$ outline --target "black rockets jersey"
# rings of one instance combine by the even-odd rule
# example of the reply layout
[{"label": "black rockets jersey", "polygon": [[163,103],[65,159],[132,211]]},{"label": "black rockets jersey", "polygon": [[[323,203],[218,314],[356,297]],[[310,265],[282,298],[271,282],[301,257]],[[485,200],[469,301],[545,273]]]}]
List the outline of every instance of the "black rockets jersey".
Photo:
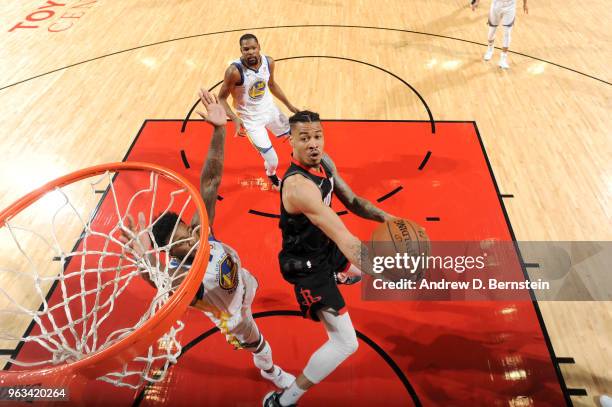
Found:
[{"label": "black rockets jersey", "polygon": [[[279,255],[280,266],[284,277],[288,280],[297,277],[317,272],[321,270],[329,270],[328,266],[332,261],[331,257],[339,251],[336,244],[329,238],[303,214],[289,214],[285,209],[281,199],[281,210],[279,226],[282,232],[282,249]],[[283,181],[289,177],[298,174],[313,181],[320,191],[322,200],[327,206],[331,206],[331,202],[334,185],[333,175],[331,169],[321,161],[321,172],[303,167],[293,160],[283,177]],[[281,186],[281,198],[282,196],[282,184]]]}]

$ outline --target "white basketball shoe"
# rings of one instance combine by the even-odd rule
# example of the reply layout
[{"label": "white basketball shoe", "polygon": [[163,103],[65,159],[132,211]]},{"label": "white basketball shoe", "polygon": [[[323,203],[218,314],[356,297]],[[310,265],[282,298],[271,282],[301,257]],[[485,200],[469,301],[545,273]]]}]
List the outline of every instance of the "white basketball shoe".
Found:
[{"label": "white basketball shoe", "polygon": [[263,378],[272,381],[276,387],[280,389],[285,389],[289,387],[296,379],[293,375],[282,370],[279,366],[275,365],[273,373],[268,373],[263,370],[260,371]]},{"label": "white basketball shoe", "polygon": [[508,63],[507,57],[507,53],[503,52],[502,52],[500,56],[499,65],[499,67],[503,69],[507,69],[510,67]]},{"label": "white basketball shoe", "polygon": [[487,48],[487,50],[484,55],[483,59],[486,61],[490,61],[493,56],[494,52],[494,46],[490,45]]},{"label": "white basketball shoe", "polygon": [[612,407],[612,397],[605,395],[601,395],[599,401],[602,407]]}]

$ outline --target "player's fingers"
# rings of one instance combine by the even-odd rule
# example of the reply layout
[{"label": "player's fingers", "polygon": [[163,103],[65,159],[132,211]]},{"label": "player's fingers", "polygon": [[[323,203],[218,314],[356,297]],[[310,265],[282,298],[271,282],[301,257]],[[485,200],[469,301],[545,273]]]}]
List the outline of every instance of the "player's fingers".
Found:
[{"label": "player's fingers", "polygon": [[127,222],[126,227],[127,225],[128,229],[133,230],[134,221],[131,215],[129,214],[127,214],[126,218]]},{"label": "player's fingers", "polygon": [[206,106],[209,104],[214,103],[214,102],[211,95],[207,90],[203,89],[202,90],[203,94],[203,98],[206,102]]},{"label": "player's fingers", "polygon": [[202,117],[202,118],[206,120],[207,119],[207,115],[201,111],[196,111],[196,113]]},{"label": "player's fingers", "polygon": [[146,225],[146,221],[145,216],[143,212],[139,212],[138,215],[138,222],[140,230],[141,230],[145,229]]}]

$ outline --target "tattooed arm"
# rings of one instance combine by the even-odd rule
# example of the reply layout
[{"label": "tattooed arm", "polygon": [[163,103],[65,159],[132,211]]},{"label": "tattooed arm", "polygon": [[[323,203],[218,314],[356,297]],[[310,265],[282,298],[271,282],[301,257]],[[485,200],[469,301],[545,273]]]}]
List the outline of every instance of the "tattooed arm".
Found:
[{"label": "tattooed arm", "polygon": [[369,201],[355,194],[344,180],[340,176],[332,159],[325,153],[322,160],[331,168],[334,179],[334,193],[349,211],[363,218],[376,221],[381,222],[395,218],[392,216],[377,207]]},{"label": "tattooed arm", "polygon": [[369,258],[367,248],[361,241],[348,230],[338,215],[328,206],[323,203],[320,191],[313,182],[297,174],[285,179],[282,192],[282,201],[285,208],[290,214],[303,214],[334,242],[351,263],[366,273],[372,274],[372,269]]},{"label": "tattooed arm", "polygon": [[[224,164],[225,127],[226,123],[226,118],[225,111],[218,101],[215,95],[203,89],[200,92],[200,98],[203,104],[206,109],[207,113],[198,112],[207,122],[213,125],[214,129],[211,140],[206,159],[201,172],[200,179],[200,191],[207,210],[209,224],[211,228],[214,220],[218,188],[221,182]],[[192,226],[200,225],[200,220],[197,211],[191,222]]]}]

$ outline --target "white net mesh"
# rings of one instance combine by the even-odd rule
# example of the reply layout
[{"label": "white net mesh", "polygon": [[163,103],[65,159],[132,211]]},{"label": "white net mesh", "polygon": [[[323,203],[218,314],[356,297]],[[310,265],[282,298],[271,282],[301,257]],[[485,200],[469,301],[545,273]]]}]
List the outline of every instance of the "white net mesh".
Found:
[{"label": "white net mesh", "polygon": [[[192,215],[197,209],[185,187],[154,171],[135,171],[119,170],[88,178],[51,191],[0,225],[0,349],[15,349],[12,355],[0,356],[0,368],[20,371],[74,362],[103,350],[129,335],[153,317],[167,301],[189,271],[189,267],[179,267],[180,274],[169,268],[170,249],[191,239],[189,253],[182,261],[183,266],[192,259],[199,247],[198,233],[187,239],[173,241],[180,220]],[[150,346],[145,353],[128,362],[117,372],[102,372],[99,379],[116,385],[137,388],[144,382],[162,380],[168,367],[175,363],[181,351],[179,334],[185,325],[177,320],[173,327]],[[159,219],[171,211],[178,215],[167,244],[154,241],[153,228]],[[144,227],[132,228],[128,214],[136,218],[139,211],[146,221]]]}]

